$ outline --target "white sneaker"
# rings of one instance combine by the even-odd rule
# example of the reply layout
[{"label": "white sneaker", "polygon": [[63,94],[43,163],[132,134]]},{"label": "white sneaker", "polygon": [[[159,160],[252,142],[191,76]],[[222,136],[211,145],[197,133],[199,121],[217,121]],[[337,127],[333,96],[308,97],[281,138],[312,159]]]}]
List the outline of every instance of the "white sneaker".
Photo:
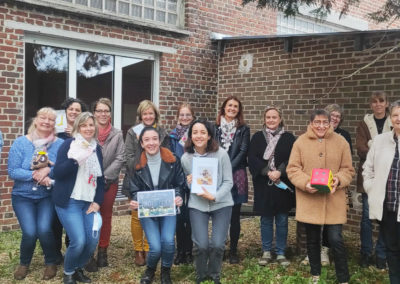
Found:
[{"label": "white sneaker", "polygon": [[307,255],[301,262],[301,265],[309,265],[309,259]]},{"label": "white sneaker", "polygon": [[276,259],[279,264],[285,267],[289,265],[290,265],[290,261],[283,255],[278,255]]},{"label": "white sneaker", "polygon": [[271,260],[272,259],[271,254],[271,252],[269,251],[264,251],[262,257],[259,259],[258,264],[264,266],[268,264]]},{"label": "white sneaker", "polygon": [[321,249],[321,265],[324,266],[328,266],[330,265],[329,254],[329,248],[324,246],[322,246]]},{"label": "white sneaker", "polygon": [[312,284],[316,284],[319,283],[320,277],[321,276],[312,276],[311,281]]}]

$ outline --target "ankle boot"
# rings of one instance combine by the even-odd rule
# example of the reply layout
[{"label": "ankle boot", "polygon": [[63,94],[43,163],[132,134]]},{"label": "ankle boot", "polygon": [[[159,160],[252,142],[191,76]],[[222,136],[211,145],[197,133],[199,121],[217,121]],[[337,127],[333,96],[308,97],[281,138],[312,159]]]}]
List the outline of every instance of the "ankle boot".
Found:
[{"label": "ankle boot", "polygon": [[172,284],[171,278],[170,276],[170,272],[171,268],[169,267],[162,267],[161,270],[161,284]]},{"label": "ankle boot", "polygon": [[79,282],[86,283],[91,283],[91,279],[88,277],[84,275],[83,270],[82,268],[77,268],[79,269],[76,269],[74,274],[73,275],[74,280]]},{"label": "ankle boot", "polygon": [[141,278],[140,283],[141,284],[148,284],[152,283],[153,279],[154,279],[155,269],[148,267],[147,267]]},{"label": "ankle boot", "polygon": [[186,255],[182,252],[178,252],[174,260],[174,265],[178,265],[186,263]]},{"label": "ankle boot", "polygon": [[87,264],[86,264],[84,268],[85,268],[86,271],[91,272],[97,272],[98,270],[98,268],[96,260],[93,255],[89,260]]},{"label": "ankle boot", "polygon": [[43,280],[49,280],[55,277],[57,273],[57,267],[54,263],[53,265],[46,265],[43,275]]},{"label": "ankle boot", "polygon": [[14,273],[14,279],[17,280],[22,280],[27,276],[28,272],[28,270],[29,266],[21,265],[19,265]]},{"label": "ankle boot", "polygon": [[145,256],[143,251],[135,251],[135,264],[138,266],[144,266],[146,262],[145,260]]},{"label": "ankle boot", "polygon": [[107,252],[107,248],[103,248],[99,247],[98,249],[97,260],[97,266],[100,267],[107,267],[108,265]]},{"label": "ankle boot", "polygon": [[76,282],[74,278],[74,274],[69,275],[63,274],[63,284],[76,284]]}]

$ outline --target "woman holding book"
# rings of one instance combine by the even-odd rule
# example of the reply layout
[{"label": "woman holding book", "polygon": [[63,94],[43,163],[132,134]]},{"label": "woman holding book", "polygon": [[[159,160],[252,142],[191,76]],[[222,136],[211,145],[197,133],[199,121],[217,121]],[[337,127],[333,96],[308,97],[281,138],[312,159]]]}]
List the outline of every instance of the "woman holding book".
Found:
[{"label": "woman holding book", "polygon": [[[233,184],[231,163],[227,152],[220,147],[213,137],[212,126],[207,122],[203,120],[196,120],[191,125],[188,132],[188,139],[185,145],[185,153],[182,157],[181,163],[189,186],[198,181],[193,179],[193,159],[203,159],[214,158],[208,161],[217,161],[216,169],[217,180],[212,182],[216,185],[216,193],[211,193],[203,186],[199,185],[201,192],[197,193],[191,192],[188,205],[191,224],[197,224],[192,229],[192,238],[194,245],[193,253],[195,262],[196,272],[196,282],[200,283],[210,278],[216,283],[220,283],[220,275],[226,239],[231,217],[233,202],[231,191]],[[211,217],[212,223],[211,241],[209,239],[208,224]]]},{"label": "woman holding book", "polygon": [[[192,255],[192,251],[193,243],[191,239],[191,227],[187,205],[188,199],[187,186],[182,194],[183,204],[180,209],[181,213],[177,216],[176,237],[177,251],[174,263],[176,265],[187,263],[191,263],[193,258]],[[191,123],[195,118],[193,110],[189,104],[183,103],[178,107],[177,116],[178,122],[176,128],[171,131],[169,135],[171,146],[171,151],[179,158],[181,158],[184,152],[184,145],[188,136],[188,130]]]},{"label": "woman holding book", "polygon": [[[137,198],[138,191],[149,191],[171,189],[175,189],[175,206],[181,206],[183,201],[181,195],[185,181],[185,177],[182,170],[180,162],[168,148],[161,147],[160,135],[158,131],[150,126],[146,126],[142,130],[138,140],[140,144],[138,154],[140,158],[136,162],[135,167],[135,171],[129,182],[130,205],[132,210],[137,212],[139,205]],[[170,271],[173,261],[175,244],[174,239],[176,223],[176,215],[171,216],[153,217],[140,218],[140,221],[145,232],[150,248],[147,259],[147,267],[139,282],[142,284],[148,284],[152,282],[158,263],[161,257],[161,283],[166,284],[172,283],[170,277]]]},{"label": "woman holding book", "polygon": [[276,106],[268,106],[264,112],[264,126],[262,130],[255,133],[252,138],[250,143],[248,159],[250,171],[252,175],[254,190],[254,211],[261,216],[261,233],[263,254],[259,262],[260,265],[265,265],[272,260],[272,244],[274,237],[274,222],[276,227],[276,245],[275,250],[277,257],[277,261],[283,266],[289,265],[289,261],[285,257],[285,253],[288,231],[288,212],[294,207],[295,201],[293,186],[288,179],[286,173],[286,168],[295,138],[291,133],[285,131],[284,126],[281,109]]},{"label": "woman holding book", "polygon": [[[137,111],[139,124],[129,129],[126,136],[125,145],[125,155],[127,168],[125,174],[126,176],[124,180],[123,190],[129,197],[129,181],[135,170],[136,159],[139,159],[138,151],[140,147],[139,136],[143,128],[147,126],[152,127],[160,134],[160,142],[162,147],[170,148],[170,144],[168,134],[166,130],[159,126],[159,122],[160,114],[156,106],[150,100],[143,100],[139,105]],[[131,217],[131,231],[135,253],[135,265],[142,266],[146,264],[146,255],[149,250],[149,246],[144,234],[141,224],[137,215],[137,211],[133,209]]]},{"label": "woman holding book", "polygon": [[246,170],[247,164],[247,154],[250,141],[250,128],[244,123],[243,112],[243,107],[241,102],[237,97],[231,96],[225,100],[221,106],[217,117],[215,131],[215,136],[220,146],[228,152],[232,166],[233,186],[231,191],[234,202],[230,224],[230,243],[229,260],[231,264],[235,264],[239,263],[239,259],[237,251],[238,242],[240,234],[240,220],[241,204],[248,202],[248,182]]}]

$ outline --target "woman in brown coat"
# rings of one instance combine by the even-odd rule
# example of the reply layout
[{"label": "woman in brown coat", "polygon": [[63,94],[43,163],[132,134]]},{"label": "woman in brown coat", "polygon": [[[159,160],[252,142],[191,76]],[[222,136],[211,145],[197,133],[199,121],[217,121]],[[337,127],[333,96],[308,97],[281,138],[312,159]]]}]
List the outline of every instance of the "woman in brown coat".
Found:
[{"label": "woman in brown coat", "polygon": [[[328,237],[334,256],[336,272],[339,283],[348,283],[349,276],[346,253],[342,237],[342,224],[346,223],[346,188],[350,183],[355,172],[353,167],[349,144],[344,138],[334,132],[330,124],[330,115],[324,110],[315,110],[311,116],[310,123],[306,133],[300,136],[294,144],[287,168],[287,175],[296,188],[296,220],[305,223],[307,238],[307,251],[314,283],[318,282],[321,271],[320,246],[321,225],[326,225],[328,232]],[[310,185],[311,172],[315,168],[323,168],[330,169],[333,174],[332,189],[331,193],[320,193]]]}]

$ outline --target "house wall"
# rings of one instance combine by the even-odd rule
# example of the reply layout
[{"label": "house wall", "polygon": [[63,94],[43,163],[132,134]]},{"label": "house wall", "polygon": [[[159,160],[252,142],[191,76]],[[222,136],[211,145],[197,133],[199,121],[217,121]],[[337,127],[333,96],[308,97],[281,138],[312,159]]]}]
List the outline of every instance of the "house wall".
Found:
[{"label": "house wall", "polygon": [[[344,120],[341,127],[350,132],[355,150],[355,133],[358,122],[362,120],[365,114],[370,111],[369,104],[369,98],[372,92],[380,90],[387,92],[390,101],[399,99],[400,81],[400,74],[398,70],[400,63],[400,50],[396,49],[373,64],[347,79],[343,78],[369,63],[395,45],[400,43],[400,33],[377,33],[365,37],[365,49],[357,52],[354,47],[355,36],[327,37],[304,37],[294,39],[293,52],[285,52],[283,39],[243,40],[227,41],[219,62],[219,70],[218,99],[220,103],[228,96],[234,95],[240,98],[244,106],[245,119],[253,133],[261,129],[263,122],[262,116],[266,105],[275,104],[283,108],[283,115],[286,129],[298,136],[305,132],[311,109],[322,108],[331,103],[337,103],[344,107]],[[360,220],[360,205],[358,195],[354,193],[355,178],[350,192],[347,228],[358,232]],[[240,66],[240,62],[247,58],[247,66],[251,65],[252,57],[252,68],[246,69]],[[358,157],[356,151],[353,152],[354,167],[358,168]]]}]

